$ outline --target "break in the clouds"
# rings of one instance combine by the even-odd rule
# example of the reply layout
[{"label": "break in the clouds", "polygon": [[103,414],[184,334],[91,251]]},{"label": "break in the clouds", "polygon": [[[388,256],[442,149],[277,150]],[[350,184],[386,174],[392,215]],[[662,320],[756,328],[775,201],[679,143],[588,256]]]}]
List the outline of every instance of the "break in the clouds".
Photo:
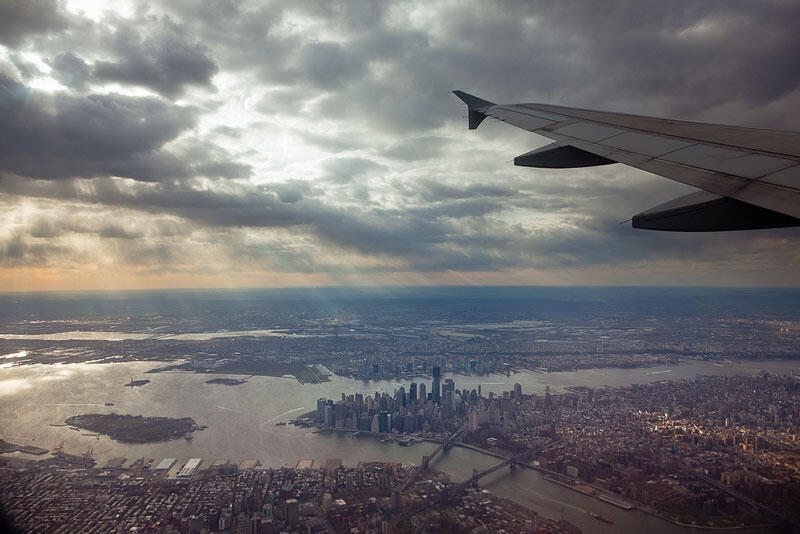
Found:
[{"label": "break in the clouds", "polygon": [[478,132],[466,132],[465,109],[449,90],[460,88],[499,102],[534,101],[743,125],[799,129],[800,65],[795,59],[797,2],[729,1],[598,3],[585,0],[531,2],[323,2],[307,0],[256,2],[116,2],[0,1],[0,219],[0,265],[7,289],[218,284],[253,285],[344,283],[553,283],[798,284],[797,230],[780,230],[703,235],[667,234],[635,230],[619,222],[691,188],[621,166],[575,170],[534,170],[510,166],[512,157],[544,143],[539,137],[487,120]]}]

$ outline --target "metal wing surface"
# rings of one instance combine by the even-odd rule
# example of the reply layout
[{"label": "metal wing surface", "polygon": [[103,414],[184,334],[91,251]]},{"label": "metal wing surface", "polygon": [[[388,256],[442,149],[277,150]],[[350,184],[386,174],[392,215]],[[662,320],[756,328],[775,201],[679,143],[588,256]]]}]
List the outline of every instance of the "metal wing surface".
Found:
[{"label": "metal wing surface", "polygon": [[674,120],[540,104],[497,105],[461,91],[453,91],[469,108],[469,129],[474,129],[488,116],[552,139],[554,143],[514,158],[516,165],[547,168],[570,168],[621,163],[702,189],[650,209],[633,217],[633,227],[674,231],[717,231],[800,226],[800,132],[750,128]]}]

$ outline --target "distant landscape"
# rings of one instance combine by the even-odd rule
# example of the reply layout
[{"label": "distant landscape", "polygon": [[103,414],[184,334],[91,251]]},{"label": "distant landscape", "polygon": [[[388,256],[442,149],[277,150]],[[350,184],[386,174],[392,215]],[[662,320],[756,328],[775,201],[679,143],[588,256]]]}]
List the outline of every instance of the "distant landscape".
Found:
[{"label": "distant landscape", "polygon": [[323,383],[330,374],[361,379],[388,379],[429,375],[433,364],[445,371],[468,375],[507,374],[522,370],[558,371],[610,367],[622,368],[674,363],[683,359],[773,359],[800,357],[797,311],[798,289],[573,287],[567,288],[509,287],[435,287],[431,288],[323,288],[256,290],[175,291],[14,294],[0,295],[0,352],[9,364],[153,361],[153,372],[172,371],[293,377],[302,383]]}]

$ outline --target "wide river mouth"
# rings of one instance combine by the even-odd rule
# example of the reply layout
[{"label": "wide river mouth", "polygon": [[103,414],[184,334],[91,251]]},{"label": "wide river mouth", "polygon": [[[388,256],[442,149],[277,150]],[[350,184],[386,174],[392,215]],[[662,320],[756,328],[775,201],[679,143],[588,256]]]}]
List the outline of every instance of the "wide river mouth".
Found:
[{"label": "wide river mouth", "polygon": [[[434,444],[422,443],[406,447],[369,437],[354,438],[348,433],[321,433],[288,425],[275,425],[315,408],[318,397],[339,399],[341,394],[390,392],[412,381],[360,381],[331,375],[331,382],[302,385],[292,378],[254,376],[242,385],[206,384],[210,376],[183,372],[143,373],[162,364],[156,362],[3,366],[0,370],[0,437],[10,442],[53,449],[64,441],[64,451],[80,455],[90,449],[99,466],[114,457],[162,459],[200,457],[206,466],[217,459],[257,459],[266,467],[294,466],[300,459],[313,459],[318,466],[328,458],[342,458],[344,465],[356,465],[361,461],[385,461],[419,464],[423,455],[435,448]],[[629,369],[592,369],[564,372],[522,372],[509,375],[467,376],[451,375],[458,389],[481,387],[483,394],[512,390],[514,383],[520,383],[525,393],[559,392],[569,387],[625,386],[663,380],[685,380],[701,375],[722,375],[800,372],[798,362],[780,360],[717,362],[687,359],[680,364]],[[685,532],[690,531],[636,510],[629,512],[547,481],[536,471],[521,469],[512,473],[505,469],[482,480],[481,486],[500,496],[510,498],[552,518],[563,517],[587,532]],[[66,418],[80,413],[114,413],[150,416],[189,417],[209,428],[195,433],[193,439],[144,444],[126,444],[60,426]],[[464,448],[454,448],[434,463],[433,467],[447,472],[455,481],[471,476],[473,468],[487,468],[499,462],[496,458]],[[588,516],[590,510],[611,518],[615,525],[607,525]],[[141,387],[124,387],[132,378],[152,381]]]}]

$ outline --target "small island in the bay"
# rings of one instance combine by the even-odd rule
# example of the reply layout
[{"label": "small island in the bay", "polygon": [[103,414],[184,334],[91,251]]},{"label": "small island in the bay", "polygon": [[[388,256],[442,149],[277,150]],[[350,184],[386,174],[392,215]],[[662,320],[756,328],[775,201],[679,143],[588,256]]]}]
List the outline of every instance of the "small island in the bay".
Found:
[{"label": "small island in the bay", "polygon": [[221,377],[219,378],[214,378],[206,381],[207,384],[222,384],[226,385],[231,386],[241,385],[247,382],[248,378],[252,377],[242,378],[229,378]]},{"label": "small island in the bay", "polygon": [[113,414],[86,414],[73,416],[65,420],[66,424],[76,427],[107,435],[117,441],[131,443],[144,443],[179,439],[196,430],[201,430],[206,427],[197,425],[192,418],[149,417],[128,415]]}]

